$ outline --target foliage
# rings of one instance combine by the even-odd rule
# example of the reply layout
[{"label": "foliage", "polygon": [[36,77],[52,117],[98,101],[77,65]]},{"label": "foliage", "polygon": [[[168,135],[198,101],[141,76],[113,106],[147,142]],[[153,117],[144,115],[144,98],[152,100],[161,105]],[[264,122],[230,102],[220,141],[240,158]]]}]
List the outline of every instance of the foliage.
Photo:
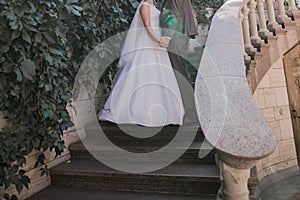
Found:
[{"label": "foliage", "polygon": [[223,3],[223,0],[192,0],[193,7],[195,12],[198,23],[204,25],[209,25],[211,21],[211,19],[212,15],[209,19],[207,16],[208,12],[206,9],[207,8],[211,8],[215,11],[220,8]]},{"label": "foliage", "polygon": [[[30,0],[26,1],[20,0],[0,0],[0,81],[0,111],[5,111],[8,124],[0,133],[0,186],[7,188],[13,184],[19,193],[24,187],[29,188],[30,180],[22,168],[26,162],[26,156],[35,149],[41,152],[36,161],[36,166],[45,164],[45,157],[43,153],[48,149],[55,150],[57,157],[64,151],[64,142],[62,138],[63,131],[73,125],[65,106],[70,102],[72,94],[71,92],[75,74],[78,70],[80,64],[84,58],[93,48],[96,44],[117,33],[126,29],[135,9],[137,2],[133,0],[112,1],[108,0],[101,1],[91,0],[82,1],[76,0]],[[47,166],[41,170],[41,174],[47,174]],[[5,199],[16,199],[15,195],[11,197],[6,194]]]}]

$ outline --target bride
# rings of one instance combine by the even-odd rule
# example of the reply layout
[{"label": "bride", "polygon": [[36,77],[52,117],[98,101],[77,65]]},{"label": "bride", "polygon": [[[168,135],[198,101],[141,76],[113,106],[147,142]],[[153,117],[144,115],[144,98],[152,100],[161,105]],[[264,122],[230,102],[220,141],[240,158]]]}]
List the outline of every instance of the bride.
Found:
[{"label": "bride", "polygon": [[121,56],[118,65],[121,69],[120,75],[115,81],[115,85],[103,108],[98,115],[99,120],[104,120],[113,122],[119,124],[137,124],[150,127],[157,127],[171,124],[182,125],[184,113],[183,103],[176,78],[166,49],[168,42],[171,38],[161,37],[161,30],[159,27],[159,19],[160,11],[154,5],[152,0],[143,0],[139,5],[128,32],[124,43]]}]

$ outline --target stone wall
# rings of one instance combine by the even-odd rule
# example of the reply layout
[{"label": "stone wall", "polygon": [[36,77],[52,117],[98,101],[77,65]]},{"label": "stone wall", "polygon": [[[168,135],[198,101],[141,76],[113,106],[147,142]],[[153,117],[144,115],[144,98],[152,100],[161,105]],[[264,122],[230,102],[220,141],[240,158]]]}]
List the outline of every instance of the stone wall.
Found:
[{"label": "stone wall", "polygon": [[279,59],[269,70],[262,80],[259,84],[253,96],[258,106],[261,110],[265,118],[266,119],[276,135],[277,141],[277,147],[273,154],[259,162],[256,167],[257,167],[258,176],[259,180],[272,173],[296,166],[298,165],[297,160],[293,130],[291,119],[291,116],[289,108],[289,102],[286,83],[285,75],[283,65],[283,60]]}]

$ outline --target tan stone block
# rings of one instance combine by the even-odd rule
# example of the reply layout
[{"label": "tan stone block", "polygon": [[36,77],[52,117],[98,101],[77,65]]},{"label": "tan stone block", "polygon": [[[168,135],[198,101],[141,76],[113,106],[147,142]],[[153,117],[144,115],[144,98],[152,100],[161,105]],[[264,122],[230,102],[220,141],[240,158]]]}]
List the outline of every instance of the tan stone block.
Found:
[{"label": "tan stone block", "polygon": [[263,169],[262,166],[262,162],[263,161],[259,160],[256,165],[256,169],[258,173]]},{"label": "tan stone block", "polygon": [[270,164],[269,159],[269,157],[267,157],[261,160],[262,162],[262,168],[264,169],[268,167],[269,166],[270,166],[269,162]]},{"label": "tan stone block", "polygon": [[272,166],[276,164],[280,163],[280,159],[279,150],[277,146],[275,150],[268,158],[269,162],[269,166]]},{"label": "tan stone block", "polygon": [[262,88],[270,88],[270,86],[271,88],[270,79],[268,75],[269,74],[265,75],[259,84],[259,87]]},{"label": "tan stone block", "polygon": [[276,100],[275,89],[263,89],[263,93],[265,101],[265,106],[266,108],[275,107],[277,104]]},{"label": "tan stone block", "polygon": [[296,150],[295,146],[294,139],[286,139],[288,140],[283,140],[278,142],[278,145],[280,157],[280,161],[283,162],[284,162],[296,159],[297,158],[296,154]]},{"label": "tan stone block", "polygon": [[68,132],[64,134],[63,138],[65,142],[66,148],[70,148],[68,147],[72,144],[80,141],[80,138],[77,133],[76,128],[75,130]]},{"label": "tan stone block", "polygon": [[68,103],[66,107],[67,112],[68,111],[71,121],[74,122],[74,115],[73,117],[74,109],[73,111],[74,108],[70,106],[70,103]]},{"label": "tan stone block", "polygon": [[279,33],[279,31],[276,35],[278,36],[278,46],[279,54],[282,55],[288,50],[288,45],[287,41],[286,32]]},{"label": "tan stone block", "polygon": [[[272,66],[271,68],[274,69],[283,69],[283,57],[281,54],[279,58],[277,55],[277,60],[276,61]],[[275,46],[274,48],[276,48]]]},{"label": "tan stone block", "polygon": [[288,29],[287,34],[287,38],[286,36],[288,47],[289,48],[291,48],[298,42],[297,33],[296,29]]},{"label": "tan stone block", "polygon": [[270,127],[271,127],[273,132],[275,133],[277,140],[278,141],[280,141],[282,139],[281,136],[281,130],[280,121],[272,121],[270,122],[269,123]]},{"label": "tan stone block", "polygon": [[278,165],[277,167],[278,171],[279,171],[289,168],[289,166],[288,161],[284,161],[286,162],[283,162],[279,164]]},{"label": "tan stone block", "polygon": [[270,75],[269,73],[271,88],[284,87],[286,86],[286,83],[285,76],[283,68],[278,68],[280,69],[275,68],[277,69],[271,69],[270,71]]},{"label": "tan stone block", "polygon": [[281,87],[279,88],[275,88],[275,92],[276,98],[277,106],[287,106],[289,105],[289,101],[288,97],[287,88],[285,87]]},{"label": "tan stone block", "polygon": [[294,138],[293,129],[293,128],[292,124],[291,119],[283,119],[285,120],[280,120],[280,124],[281,134],[282,139],[285,139]]},{"label": "tan stone block", "polygon": [[257,89],[256,92],[257,99],[256,103],[257,101],[257,106],[261,109],[262,109],[266,108],[265,101],[265,99],[263,89]]},{"label": "tan stone block", "polygon": [[272,165],[274,166],[270,166],[266,168],[265,169],[265,176],[267,176],[274,173],[278,171],[278,165]]},{"label": "tan stone block", "polygon": [[25,156],[26,160],[26,165],[23,166],[23,168],[26,172],[27,171],[34,169],[34,166],[37,159],[40,154],[40,152],[36,150],[33,150],[29,155]]},{"label": "tan stone block", "polygon": [[69,161],[71,159],[71,155],[69,154],[67,154],[63,156],[60,156],[56,159],[49,162],[50,163],[45,163],[47,164],[49,169],[54,167],[62,163]]},{"label": "tan stone block", "polygon": [[289,119],[291,116],[289,106],[278,106],[280,107],[275,107],[274,110],[275,120]]},{"label": "tan stone block", "polygon": [[298,166],[298,160],[297,159],[293,159],[295,160],[288,161],[289,168],[293,167]]},{"label": "tan stone block", "polygon": [[257,177],[259,181],[263,179],[265,176],[265,170],[260,171],[257,175]]},{"label": "tan stone block", "polygon": [[268,122],[273,121],[275,120],[274,109],[272,108],[266,108],[268,109],[263,109],[261,110],[265,118]]}]

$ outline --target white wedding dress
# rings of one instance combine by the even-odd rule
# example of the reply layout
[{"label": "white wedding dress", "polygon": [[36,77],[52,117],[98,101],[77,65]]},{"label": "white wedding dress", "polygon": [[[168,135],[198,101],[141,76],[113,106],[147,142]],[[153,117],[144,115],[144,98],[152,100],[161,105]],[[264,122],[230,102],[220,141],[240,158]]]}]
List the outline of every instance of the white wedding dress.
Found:
[{"label": "white wedding dress", "polygon": [[103,108],[98,115],[99,120],[105,120],[120,124],[137,124],[149,127],[157,127],[172,124],[182,125],[184,113],[183,103],[178,85],[166,48],[161,48],[149,35],[144,27],[140,12],[141,5],[150,6],[150,16],[151,24],[157,36],[161,36],[159,25],[159,18],[160,12],[157,8],[146,2],[141,2],[134,17],[124,43],[120,60],[118,65],[122,70],[116,81],[115,85]]}]

